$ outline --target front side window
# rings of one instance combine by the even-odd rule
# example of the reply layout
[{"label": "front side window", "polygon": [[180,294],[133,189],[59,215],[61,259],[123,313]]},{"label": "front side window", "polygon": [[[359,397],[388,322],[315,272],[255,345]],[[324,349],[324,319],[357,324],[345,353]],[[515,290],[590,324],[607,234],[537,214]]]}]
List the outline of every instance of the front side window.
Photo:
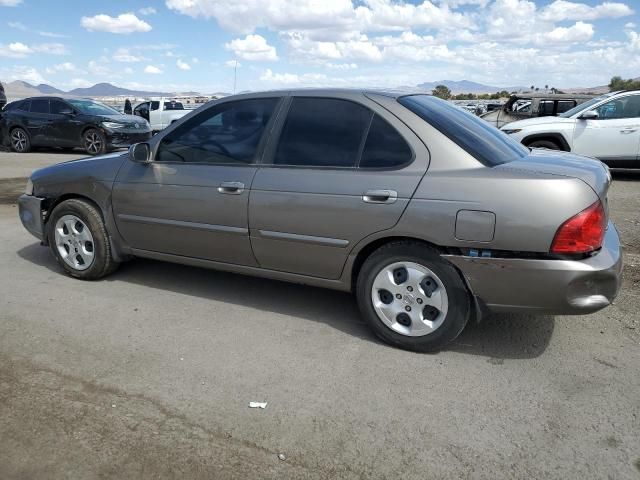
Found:
[{"label": "front side window", "polygon": [[506,163],[528,156],[529,150],[506,134],[492,126],[487,122],[454,106],[450,103],[432,96],[424,95],[411,95],[398,98],[399,103],[431,125],[483,164],[489,167]]},{"label": "front side window", "polygon": [[640,95],[631,95],[613,100],[612,100],[594,109],[598,112],[598,119],[600,120],[613,119],[640,118]]},{"label": "front side window", "polygon": [[43,99],[35,99],[31,101],[31,107],[30,112],[32,113],[47,114],[49,113],[49,100]]},{"label": "front side window", "polygon": [[162,162],[208,163],[221,164],[248,164],[255,163],[258,146],[267,125],[274,112],[279,98],[263,98],[225,103],[208,109],[185,122],[164,137],[159,145],[156,160]]},{"label": "front side window", "polygon": [[50,112],[53,114],[60,114],[64,112],[68,112],[72,110],[71,109],[68,105],[63,102],[59,100],[54,99],[50,101]]},{"label": "front side window", "polygon": [[159,101],[152,101],[151,104],[151,111],[154,111],[159,109],[160,103]]},{"label": "front side window", "polygon": [[301,97],[293,99],[279,141],[273,164],[280,165],[315,167],[355,167],[362,142],[373,113],[367,108],[351,101],[329,98],[308,98]]}]

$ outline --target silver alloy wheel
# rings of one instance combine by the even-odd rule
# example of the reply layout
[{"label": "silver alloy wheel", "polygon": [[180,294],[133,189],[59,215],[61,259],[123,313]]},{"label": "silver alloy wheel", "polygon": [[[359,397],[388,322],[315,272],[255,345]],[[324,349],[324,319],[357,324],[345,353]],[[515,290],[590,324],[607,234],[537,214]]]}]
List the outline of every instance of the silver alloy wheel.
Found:
[{"label": "silver alloy wheel", "polygon": [[97,133],[92,131],[85,135],[85,147],[88,153],[92,154],[96,154],[100,152],[102,148],[102,144],[103,144],[101,136]]},{"label": "silver alloy wheel", "polygon": [[55,243],[60,256],[66,264],[76,270],[83,271],[90,267],[93,262],[95,255],[95,247],[93,238],[88,227],[81,219],[74,215],[64,215],[56,222],[55,229]]},{"label": "silver alloy wheel", "polygon": [[16,152],[22,152],[26,149],[27,141],[27,137],[24,131],[20,129],[14,129],[11,134],[11,140],[12,146]]},{"label": "silver alloy wheel", "polygon": [[407,336],[422,336],[430,334],[439,328],[443,323],[448,311],[448,296],[443,283],[435,273],[425,266],[412,262],[396,262],[385,267],[377,274],[372,285],[371,298],[374,309],[382,322],[394,332]]}]

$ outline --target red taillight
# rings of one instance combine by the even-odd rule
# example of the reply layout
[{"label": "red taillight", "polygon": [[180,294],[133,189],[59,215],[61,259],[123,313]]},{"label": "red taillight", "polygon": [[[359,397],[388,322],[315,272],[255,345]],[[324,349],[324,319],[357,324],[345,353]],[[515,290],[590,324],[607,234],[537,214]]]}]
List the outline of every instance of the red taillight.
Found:
[{"label": "red taillight", "polygon": [[606,221],[604,208],[599,200],[597,202],[563,223],[557,231],[550,249],[550,253],[561,254],[568,254],[587,253],[598,249],[601,247],[606,228]]}]

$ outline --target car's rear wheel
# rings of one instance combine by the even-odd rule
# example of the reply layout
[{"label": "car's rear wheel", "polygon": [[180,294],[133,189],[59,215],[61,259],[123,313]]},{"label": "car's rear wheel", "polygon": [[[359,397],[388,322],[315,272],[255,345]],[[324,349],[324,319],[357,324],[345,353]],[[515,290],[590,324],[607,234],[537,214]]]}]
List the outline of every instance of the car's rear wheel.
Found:
[{"label": "car's rear wheel", "polygon": [[83,136],[83,146],[86,152],[90,155],[100,155],[105,153],[107,148],[106,139],[103,133],[96,129],[90,129],[85,132]]},{"label": "car's rear wheel", "polygon": [[427,246],[417,242],[403,241],[388,244],[373,253],[363,264],[357,279],[357,299],[362,314],[375,333],[386,342],[409,350],[426,352],[440,349],[458,336],[466,324],[470,313],[470,296],[461,277],[453,266],[442,260],[438,254]]},{"label": "car's rear wheel", "polygon": [[10,139],[11,146],[12,150],[18,153],[26,153],[31,150],[31,146],[29,137],[26,131],[18,127],[11,130]]},{"label": "car's rear wheel", "polygon": [[551,140],[536,140],[534,141],[529,143],[528,146],[532,148],[545,148],[555,150],[562,150],[560,146],[555,142]]},{"label": "car's rear wheel", "polygon": [[98,279],[111,273],[117,268],[118,264],[113,258],[109,238],[102,217],[97,209],[89,202],[79,199],[70,199],[61,203],[54,209],[48,222],[48,238],[50,246],[58,262],[70,276],[88,280]]}]

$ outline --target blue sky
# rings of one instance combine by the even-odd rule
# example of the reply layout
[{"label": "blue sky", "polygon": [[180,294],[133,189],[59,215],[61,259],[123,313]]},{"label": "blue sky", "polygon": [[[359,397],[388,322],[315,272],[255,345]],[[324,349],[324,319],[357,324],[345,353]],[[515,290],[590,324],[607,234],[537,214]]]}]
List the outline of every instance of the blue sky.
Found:
[{"label": "blue sky", "polygon": [[608,83],[611,76],[640,77],[640,3],[636,0],[618,1],[440,0],[176,0],[156,1],[0,0],[0,81],[21,79],[33,83],[47,83],[65,89],[106,81],[124,87],[178,91],[195,90],[207,93],[233,90],[233,66],[238,62],[237,90],[311,86],[345,86],[396,87],[444,79],[467,79],[498,86],[591,86]]}]

